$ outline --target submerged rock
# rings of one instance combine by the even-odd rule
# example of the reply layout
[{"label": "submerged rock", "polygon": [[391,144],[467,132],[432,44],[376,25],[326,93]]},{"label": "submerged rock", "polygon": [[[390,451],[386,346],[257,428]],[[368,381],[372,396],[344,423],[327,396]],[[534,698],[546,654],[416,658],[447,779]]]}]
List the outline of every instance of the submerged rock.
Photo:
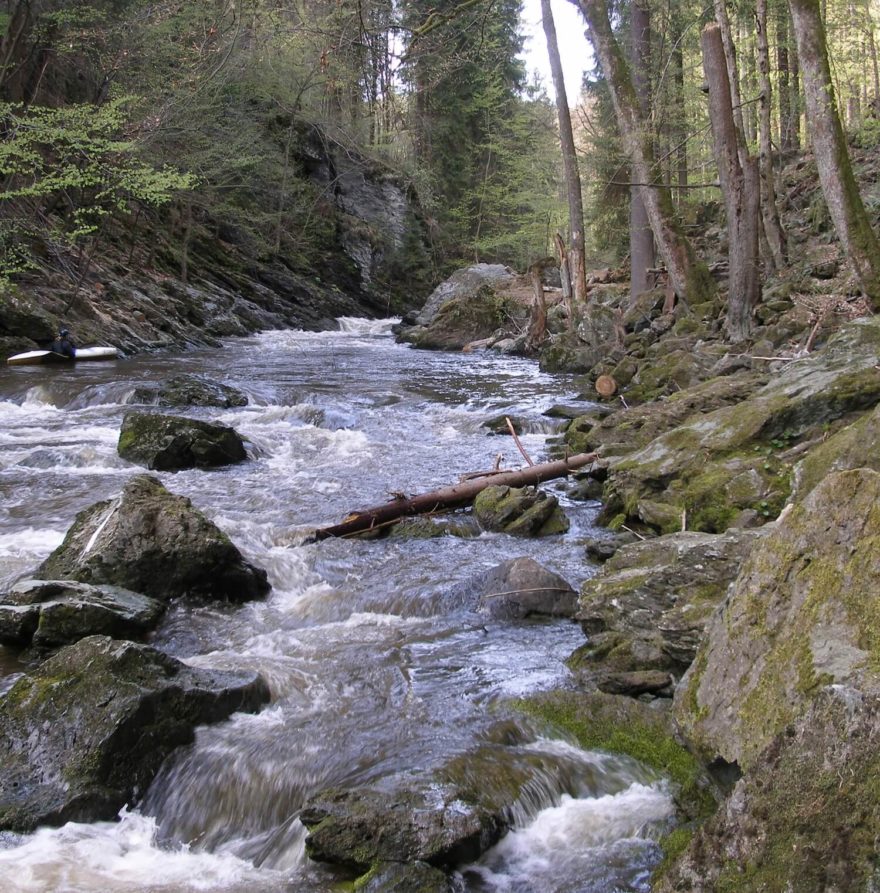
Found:
[{"label": "submerged rock", "polygon": [[21,678],[0,701],[0,829],[29,832],[39,825],[113,819],[121,807],[139,799],[164,759],[174,748],[192,741],[195,725],[222,720],[237,710],[254,711],[270,697],[263,678],[253,672],[224,672],[191,668],[147,646],[93,636],[61,650],[32,673]]},{"label": "submerged rock", "polygon": [[866,468],[829,475],[802,504],[794,505],[746,562],[721,613],[714,618],[696,660],[675,695],[676,715],[693,745],[709,760],[718,757],[750,769],[766,746],[788,726],[807,714],[817,695],[829,685],[846,686],[867,693],[880,693],[880,632],[877,586],[880,575],[880,474]]},{"label": "submerged rock", "polygon": [[513,488],[506,486],[490,486],[479,493],[473,505],[474,514],[483,529],[524,536],[542,536],[563,533],[569,529],[569,521],[560,507],[557,499],[535,488]]},{"label": "submerged rock", "polygon": [[52,648],[70,644],[89,635],[105,635],[115,638],[135,638],[154,628],[166,608],[162,603],[139,593],[113,586],[96,586],[70,581],[23,580],[17,583],[0,598],[0,644],[22,647]]},{"label": "submerged rock", "polygon": [[151,475],[139,475],[129,480],[118,498],[98,503],[80,512],[61,545],[41,565],[36,575],[45,580],[63,579],[95,584],[113,584],[165,601],[184,595],[240,601],[265,595],[270,588],[265,571],[247,562],[225,533],[192,506],[190,500],[170,493]]},{"label": "submerged rock", "polygon": [[117,450],[120,457],[153,470],[174,471],[197,467],[205,468],[227,465],[242,461],[247,458],[243,441],[233,428],[197,420],[154,413],[133,412],[125,413],[120,433]]},{"label": "submerged rock", "polygon": [[404,864],[391,862],[378,864],[359,884],[358,889],[359,893],[419,893],[454,893],[455,887],[444,872],[423,862],[403,863]]},{"label": "submerged rock", "polygon": [[140,387],[135,390],[130,402],[152,404],[171,407],[190,406],[201,406],[225,408],[241,407],[248,404],[248,397],[235,388],[198,376],[186,374],[180,374],[165,379],[155,388]]},{"label": "submerged rock", "polygon": [[497,619],[521,619],[533,614],[552,616],[573,617],[577,606],[577,594],[564,578],[544,567],[530,558],[523,557],[507,561],[486,572],[466,585],[476,598],[478,609]]}]

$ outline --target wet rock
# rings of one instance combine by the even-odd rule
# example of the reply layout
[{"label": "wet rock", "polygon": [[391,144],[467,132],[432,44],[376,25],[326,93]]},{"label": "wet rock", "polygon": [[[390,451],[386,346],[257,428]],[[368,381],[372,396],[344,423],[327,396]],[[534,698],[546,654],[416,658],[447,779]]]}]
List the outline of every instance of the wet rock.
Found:
[{"label": "wet rock", "polygon": [[0,701],[0,829],[29,832],[39,825],[113,819],[123,805],[137,801],[167,755],[178,746],[192,742],[195,725],[219,721],[239,710],[254,711],[270,697],[262,677],[252,672],[223,672],[191,668],[146,646],[93,635],[63,649],[32,673],[19,679]]},{"label": "wet rock", "polygon": [[310,858],[363,872],[376,862],[414,863],[424,862],[434,866],[451,866],[475,859],[499,839],[506,825],[501,817],[480,806],[464,802],[458,790],[451,786],[432,785],[415,789],[406,784],[397,784],[392,791],[364,788],[346,791],[327,791],[310,801],[301,812],[300,819],[309,831],[306,841],[306,851]]},{"label": "wet rock", "polygon": [[[571,663],[583,682],[609,672],[629,672],[643,670],[671,670],[681,673],[693,660],[707,622],[725,596],[728,586],[736,577],[742,564],[762,535],[762,531],[732,530],[723,535],[683,532],[625,545],[605,563],[599,573],[582,584],[577,617],[591,641]],[[597,642],[595,635],[601,633],[615,634]]]},{"label": "wet rock", "polygon": [[880,573],[880,474],[866,468],[829,475],[803,502],[792,507],[746,561],[721,612],[713,619],[697,657],[676,694],[676,714],[691,742],[708,761],[718,756],[749,770],[776,735],[808,713],[818,693],[828,686],[844,686],[873,694],[880,691],[877,658],[880,649],[876,631],[880,626],[876,588]]},{"label": "wet rock", "polygon": [[411,863],[384,863],[377,866],[363,879],[359,880],[358,890],[362,893],[417,893],[453,893],[454,888],[450,880],[444,872],[423,862]]},{"label": "wet rock", "polygon": [[525,536],[542,536],[562,533],[568,530],[569,523],[556,498],[534,488],[513,488],[505,486],[493,486],[485,489],[476,497],[473,508],[474,514],[483,529]]},{"label": "wet rock", "polygon": [[206,468],[233,464],[247,458],[242,438],[230,427],[181,417],[131,411],[124,416],[117,447],[118,454],[124,459],[145,466],[151,470],[172,471],[197,467]]},{"label": "wet rock", "polygon": [[479,610],[496,619],[521,619],[533,614],[552,616],[572,617],[577,607],[577,594],[565,579],[530,558],[523,557],[504,562],[467,584],[467,588],[475,597]]},{"label": "wet rock", "polygon": [[232,387],[194,375],[182,374],[163,380],[157,388],[140,387],[136,389],[129,402],[173,407],[188,406],[201,406],[225,408],[241,407],[248,404],[248,398],[240,391]]},{"label": "wet rock", "polygon": [[170,493],[151,475],[138,475],[127,482],[118,498],[95,504],[79,513],[63,542],[38,569],[36,577],[48,580],[65,579],[94,584],[110,584],[137,591],[164,601],[184,595],[239,601],[263,596],[270,589],[265,571],[248,563],[227,536],[191,504],[190,500]]},{"label": "wet rock", "polygon": [[599,535],[585,539],[585,550],[587,557],[594,561],[602,563],[614,556],[620,548],[631,543],[639,542],[639,538],[629,532],[625,531],[617,534]]},{"label": "wet rock", "polygon": [[652,670],[642,670],[619,673],[609,673],[598,680],[597,686],[600,691],[610,694],[631,696],[636,697],[642,694],[648,694],[665,693],[668,697],[672,696],[674,681],[673,677],[667,672]]},{"label": "wet rock", "polygon": [[880,698],[837,685],[820,689],[805,715],[779,735],[761,752],[720,809],[696,834],[687,849],[653,889],[659,893],[687,890],[702,893],[731,890],[753,893],[770,890],[859,892],[871,890],[877,879],[876,842],[880,833],[877,781],[880,776]]},{"label": "wet rock", "polygon": [[116,638],[136,638],[153,629],[160,619],[165,606],[155,599],[115,586],[96,586],[70,581],[23,580],[17,583],[0,598],[0,644],[22,647],[53,648],[69,644],[91,635],[104,635]]}]

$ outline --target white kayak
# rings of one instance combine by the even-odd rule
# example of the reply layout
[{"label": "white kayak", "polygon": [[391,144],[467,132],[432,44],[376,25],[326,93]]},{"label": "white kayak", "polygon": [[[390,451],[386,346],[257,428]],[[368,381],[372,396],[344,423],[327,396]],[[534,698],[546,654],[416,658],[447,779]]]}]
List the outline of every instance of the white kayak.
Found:
[{"label": "white kayak", "polygon": [[9,357],[6,361],[8,365],[27,365],[58,364],[85,361],[111,360],[117,358],[118,350],[114,347],[88,347],[76,349],[74,358],[48,350],[38,350],[26,352]]}]

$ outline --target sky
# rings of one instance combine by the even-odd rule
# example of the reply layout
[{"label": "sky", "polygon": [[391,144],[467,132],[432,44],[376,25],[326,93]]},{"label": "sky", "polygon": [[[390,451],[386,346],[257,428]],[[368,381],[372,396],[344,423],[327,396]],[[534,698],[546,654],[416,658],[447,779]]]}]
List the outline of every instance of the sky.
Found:
[{"label": "sky", "polygon": [[[584,34],[585,26],[580,11],[568,0],[550,0],[555,23],[568,101],[573,106],[579,96],[583,70],[592,68],[592,50]],[[523,18],[523,30],[527,37],[524,54],[529,71],[538,70],[550,96],[555,96],[543,29],[540,0],[524,0]]]}]

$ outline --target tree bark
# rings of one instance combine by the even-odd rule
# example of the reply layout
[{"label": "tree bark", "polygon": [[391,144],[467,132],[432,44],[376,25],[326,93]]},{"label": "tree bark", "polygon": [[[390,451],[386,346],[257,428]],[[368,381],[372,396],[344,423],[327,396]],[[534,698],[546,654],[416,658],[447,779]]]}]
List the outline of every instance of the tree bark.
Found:
[{"label": "tree bark", "polygon": [[[630,248],[631,276],[630,299],[634,302],[638,295],[651,289],[653,282],[651,271],[656,265],[653,234],[639,186],[631,186],[630,191]],[[631,47],[634,85],[642,118],[647,123],[650,113],[650,10],[644,0],[634,0],[631,9]]]},{"label": "tree bark", "polygon": [[735,342],[747,339],[751,331],[752,311],[760,299],[760,278],[758,261],[760,186],[757,159],[749,156],[743,144],[735,122],[721,30],[716,23],[711,23],[703,29],[701,40],[705,73],[709,88],[710,119],[720,182],[724,196],[728,230],[729,254],[729,287],[726,326],[729,338]]},{"label": "tree bark", "polygon": [[771,132],[771,108],[772,92],[771,88],[769,47],[767,35],[767,0],[757,0],[755,16],[757,31],[757,41],[761,99],[760,104],[759,133],[760,156],[761,202],[765,235],[770,249],[770,260],[775,270],[781,270],[787,264],[787,241],[781,222],[776,199]]},{"label": "tree bark", "polygon": [[571,0],[577,3],[588,23],[589,34],[607,82],[624,148],[630,160],[634,181],[640,184],[642,196],[658,250],[665,264],[671,286],[680,300],[704,301],[714,294],[715,287],[706,265],[697,258],[693,247],[676,222],[670,192],[663,182],[653,152],[652,142],[639,107],[629,70],[622,52],[611,28],[605,0]]},{"label": "tree bark", "polygon": [[481,491],[490,486],[504,486],[519,487],[533,485],[549,480],[566,476],[571,472],[594,462],[598,458],[596,453],[578,454],[567,459],[530,466],[522,470],[487,474],[427,493],[407,498],[398,498],[381,505],[351,513],[339,524],[317,529],[312,536],[313,540],[319,541],[332,537],[350,536],[394,523],[402,518],[463,506],[471,503]]},{"label": "tree bark", "polygon": [[845,253],[850,259],[863,290],[874,310],[880,309],[880,246],[872,229],[855,180],[833,90],[824,25],[820,13],[819,0],[789,0],[801,69],[811,138],[821,184],[832,221]]},{"label": "tree bark", "polygon": [[569,269],[573,291],[573,312],[569,318],[574,326],[577,315],[586,304],[587,293],[585,262],[584,215],[580,177],[569,107],[550,0],[541,0],[542,18],[555,92],[565,181],[569,210],[570,245],[568,253]]},{"label": "tree bark", "polygon": [[732,108],[733,117],[738,134],[738,150],[741,164],[745,163],[745,137],[746,133],[742,110],[742,103],[736,59],[736,51],[732,36],[731,28],[727,9],[726,0],[714,0],[715,16],[720,32],[729,86],[730,101]]},{"label": "tree bark", "polygon": [[542,276],[545,265],[541,260],[530,266],[529,273],[533,288],[533,302],[531,310],[529,326],[526,341],[526,349],[533,350],[539,348],[546,338],[546,304],[543,287]]}]

